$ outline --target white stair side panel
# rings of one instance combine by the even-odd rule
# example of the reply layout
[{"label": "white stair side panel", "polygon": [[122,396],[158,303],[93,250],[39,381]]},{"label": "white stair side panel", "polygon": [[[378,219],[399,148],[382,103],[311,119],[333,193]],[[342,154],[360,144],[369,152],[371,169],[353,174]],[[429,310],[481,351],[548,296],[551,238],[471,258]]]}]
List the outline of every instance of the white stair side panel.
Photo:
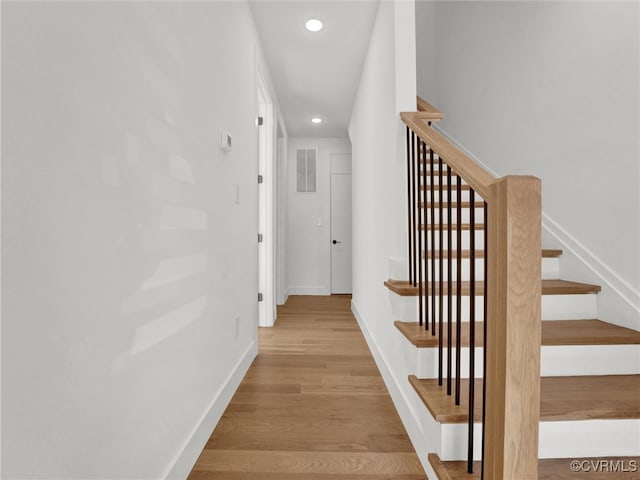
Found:
[{"label": "white stair side panel", "polygon": [[424,358],[424,352],[417,348],[407,340],[405,336],[400,331],[396,329],[396,332],[399,336],[402,347],[400,354],[403,359],[406,366],[406,371],[419,377],[416,372],[420,371],[425,363]]},{"label": "white stair side panel", "polygon": [[569,346],[541,346],[541,376],[573,376],[596,375],[621,375],[640,374],[640,345],[573,345]]},{"label": "white stair side panel", "polygon": [[426,407],[417,393],[405,378],[408,389],[406,397],[408,407],[414,414],[414,418],[417,420],[418,426],[423,436],[430,447],[430,452],[439,452],[441,443],[443,428],[443,424],[437,422]]},{"label": "white stair side panel", "polygon": [[539,433],[539,458],[599,457],[616,456],[640,456],[640,419],[623,419],[607,420],[599,419],[596,420],[541,422]]}]

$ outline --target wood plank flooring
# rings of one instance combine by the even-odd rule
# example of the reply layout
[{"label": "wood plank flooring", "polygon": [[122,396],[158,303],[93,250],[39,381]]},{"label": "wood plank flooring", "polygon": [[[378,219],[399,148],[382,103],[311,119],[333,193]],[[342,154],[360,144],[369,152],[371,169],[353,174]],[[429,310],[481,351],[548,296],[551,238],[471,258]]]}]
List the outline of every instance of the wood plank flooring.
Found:
[{"label": "wood plank flooring", "polygon": [[209,440],[189,477],[190,480],[239,480],[243,479],[284,480],[347,480],[355,477],[365,480],[380,480],[384,479],[415,480],[426,477],[356,322],[350,311],[351,296],[291,296],[285,306],[279,307],[275,328],[259,330],[259,353]]}]

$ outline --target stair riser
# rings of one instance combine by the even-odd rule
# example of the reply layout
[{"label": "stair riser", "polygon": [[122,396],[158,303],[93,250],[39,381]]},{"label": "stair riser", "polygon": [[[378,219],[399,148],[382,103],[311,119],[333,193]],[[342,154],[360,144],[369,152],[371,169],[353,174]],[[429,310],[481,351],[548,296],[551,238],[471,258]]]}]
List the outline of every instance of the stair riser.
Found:
[{"label": "stair riser", "polygon": [[[418,318],[418,309],[419,307],[417,297],[402,297],[390,291],[391,304],[392,312],[395,319],[407,322],[415,322]],[[482,321],[484,317],[483,306],[483,301],[482,297],[476,297],[475,301],[476,309],[476,320]],[[464,320],[469,318],[469,301],[470,297],[462,297],[462,303],[461,315]],[[443,318],[446,320],[448,316],[448,307],[445,296]],[[455,307],[456,300],[454,296],[452,315],[454,319],[456,314]],[[431,317],[431,309],[427,310],[429,314],[429,320]]]},{"label": "stair riser", "polygon": [[[560,263],[559,258],[542,258],[541,263],[542,279],[555,279],[559,277],[559,273]],[[408,267],[406,259],[391,259],[389,265],[389,278],[398,279],[408,279]],[[470,259],[462,258],[462,274],[463,280],[468,280],[470,277],[469,273],[470,269]],[[483,280],[484,259],[480,258],[476,260],[476,280]],[[448,270],[447,259],[443,258],[443,273],[445,280]],[[453,268],[451,273],[454,279],[457,271],[456,266],[456,259],[453,257],[452,262]],[[439,259],[436,257],[436,275],[439,279],[439,266],[438,268]],[[428,258],[428,274],[430,279],[431,265],[431,260]]]},{"label": "stair riser", "polygon": [[622,456],[640,456],[640,419],[621,419],[619,420],[595,420],[544,422],[540,422],[539,445],[539,458],[605,457]]},{"label": "stair riser", "polygon": [[[546,320],[573,320],[595,318],[597,311],[595,294],[587,294],[583,295],[543,295],[541,304],[542,312],[542,318]],[[418,302],[417,297],[403,297],[390,291],[391,310],[395,320],[407,322],[415,322],[418,318]],[[476,321],[482,321],[484,317],[482,297],[475,297]],[[463,320],[469,320],[469,297],[462,297],[462,303],[461,316]],[[445,296],[443,315],[445,322],[448,317],[448,304]],[[456,316],[455,304],[457,300],[454,296],[453,301],[452,319]],[[431,310],[427,310],[429,320]]]},{"label": "stair riser", "polygon": [[[541,262],[542,274],[542,279],[557,279],[559,275],[559,258],[543,258]],[[475,279],[481,282],[484,278],[484,259],[480,258],[475,260]],[[462,268],[461,273],[463,282],[470,279],[470,271],[471,259],[462,259]],[[443,257],[443,277],[446,282],[448,271],[448,260]],[[455,280],[457,275],[457,268],[456,259],[452,258],[452,279]],[[435,258],[435,278],[439,280],[439,258]],[[428,259],[427,266],[427,278],[431,280],[431,259]],[[425,275],[424,270],[422,275]]]},{"label": "stair riser", "polygon": [[[640,456],[640,420],[626,420],[593,420],[546,422],[541,422],[539,429],[539,458],[569,458],[592,457]],[[441,444],[438,454],[443,461],[452,460],[467,460],[467,443],[468,433],[466,424],[439,424]],[[481,449],[482,431],[481,424],[474,424],[474,460],[481,460]]]},{"label": "stair riser", "polygon": [[[584,345],[579,346],[543,346],[541,350],[541,376],[611,375],[640,374],[640,345]],[[418,348],[406,342],[414,349],[415,359],[413,365],[415,374],[419,379],[438,378],[438,348]],[[461,350],[461,378],[469,378],[469,348],[464,346]],[[483,348],[475,348],[475,378],[483,378]],[[447,376],[447,348],[443,348],[443,376]],[[455,346],[452,350],[452,373],[455,377],[455,361],[456,351]]]},{"label": "stair riser", "polygon": [[[461,198],[463,202],[469,201],[470,197],[470,190],[462,190],[461,193]],[[434,198],[437,203],[440,199],[439,194],[439,190],[437,187],[434,191]],[[429,189],[423,190],[427,193],[426,200],[431,202],[431,190]],[[474,200],[477,201],[483,201],[483,199],[476,193]],[[447,201],[448,197],[447,191],[443,192],[443,197],[444,201]],[[454,192],[454,200],[458,201],[457,200],[457,191]]]},{"label": "stair riser", "polygon": [[[420,379],[434,378],[438,378],[438,348],[419,348],[414,347],[417,358],[416,363],[416,377]],[[461,348],[461,378],[469,378],[469,358],[470,348]],[[483,348],[475,348],[475,378],[482,378],[483,370]],[[447,348],[443,348],[443,373],[444,383],[446,386],[447,366]],[[456,350],[454,346],[452,349],[452,381],[455,377],[455,362]]]},{"label": "stair riser", "polygon": [[[475,223],[484,223],[484,212],[482,208],[475,208]],[[463,208],[461,214],[461,223],[465,224],[470,222],[470,213],[468,208]],[[428,206],[423,213],[423,221],[431,223],[431,210]],[[443,220],[444,230],[446,233],[448,222],[448,213],[445,207],[443,210],[443,214],[442,216]],[[434,223],[439,224],[440,218],[438,205],[434,209]],[[457,212],[455,206],[452,210],[452,220],[451,224],[454,225],[457,223]],[[455,230],[453,230],[453,242],[455,245]]]},{"label": "stair riser", "polygon": [[[423,171],[421,168],[419,172],[420,178],[420,184],[432,185],[430,173],[430,169],[427,169],[426,174],[426,183],[423,182]],[[434,174],[433,185],[440,185],[439,174],[439,169],[436,167],[434,170]],[[448,184],[447,175],[447,171],[444,167],[442,175],[442,182],[443,186]],[[451,185],[457,185],[457,179],[456,175],[452,173],[451,178]],[[461,178],[461,185],[465,185],[467,183]]]},{"label": "stair riser", "polygon": [[[432,246],[431,241],[431,230],[422,231],[423,235],[428,235],[428,241],[425,236],[422,237],[422,245],[424,250],[440,250],[439,230],[434,230],[435,236],[435,246]],[[475,230],[475,246],[477,250],[484,250],[484,230]],[[465,250],[470,249],[470,244],[471,232],[468,230],[462,230],[462,239],[461,250]],[[442,249],[446,251],[448,248],[447,232],[443,230],[443,236]],[[452,250],[457,250],[458,248],[456,241],[457,232],[453,232],[452,246]]]},{"label": "stair riser", "polygon": [[568,376],[591,375],[621,375],[640,374],[640,345],[574,345],[570,346],[541,346],[541,376]]},{"label": "stair riser", "polygon": [[583,295],[542,295],[542,318],[545,320],[576,320],[597,318],[597,294],[587,294]]}]

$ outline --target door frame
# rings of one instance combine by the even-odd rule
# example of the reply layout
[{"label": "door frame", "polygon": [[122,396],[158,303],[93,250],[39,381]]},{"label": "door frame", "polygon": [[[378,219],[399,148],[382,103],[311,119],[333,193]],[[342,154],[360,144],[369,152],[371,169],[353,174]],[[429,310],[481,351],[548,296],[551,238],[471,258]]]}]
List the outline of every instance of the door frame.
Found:
[{"label": "door frame", "polygon": [[263,118],[263,123],[258,128],[258,175],[262,175],[263,181],[258,187],[258,233],[262,235],[263,242],[258,243],[258,293],[262,293],[262,301],[258,302],[258,326],[267,327],[273,326],[275,319],[275,253],[274,230],[275,215],[274,192],[274,153],[275,119],[272,98],[259,66],[258,65],[256,78],[257,94],[257,106],[258,116]]}]

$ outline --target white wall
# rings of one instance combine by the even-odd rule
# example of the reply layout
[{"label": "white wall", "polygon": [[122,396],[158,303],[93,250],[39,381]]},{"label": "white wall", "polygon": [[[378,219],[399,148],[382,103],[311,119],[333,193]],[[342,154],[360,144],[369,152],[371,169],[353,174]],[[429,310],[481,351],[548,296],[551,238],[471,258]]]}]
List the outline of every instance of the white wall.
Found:
[{"label": "white wall", "polygon": [[411,366],[403,348],[405,338],[395,329],[389,291],[382,284],[389,276],[389,267],[399,257],[406,257],[406,233],[405,186],[405,130],[399,116],[400,111],[415,111],[415,69],[410,67],[415,58],[414,4],[411,0],[381,1],[350,121],[349,133],[352,142],[353,180],[353,292],[352,308],[419,458],[430,477],[435,478],[428,464],[426,453],[436,450],[437,433],[425,431],[414,406],[417,398],[407,379]]},{"label": "white wall", "polygon": [[[331,286],[330,185],[331,153],[351,153],[351,145],[348,139],[338,138],[310,138],[306,139],[289,138],[288,175],[288,204],[289,232],[287,248],[289,294],[306,294],[329,295]],[[317,193],[296,193],[296,149],[317,149]]]},{"label": "white wall", "polygon": [[416,48],[416,60],[417,90],[419,95],[430,102],[435,102],[436,94],[436,81],[435,66],[436,44],[436,22],[435,13],[437,1],[416,0],[415,5],[415,26]]},{"label": "white wall", "polygon": [[[257,301],[257,222],[256,37],[249,9],[242,3],[11,3],[2,5],[2,251],[3,255],[2,322],[2,478],[142,478],[184,477],[256,351]],[[218,149],[219,127],[233,134],[233,150],[226,155]]]},{"label": "white wall", "polygon": [[561,244],[565,250],[562,260],[562,275],[602,284],[604,288],[599,301],[599,314],[604,320],[640,328],[640,97],[639,81],[640,43],[638,2],[418,2],[418,93],[443,111],[446,119],[439,125],[444,132],[499,175],[528,173],[542,178],[544,222],[547,242]]}]

